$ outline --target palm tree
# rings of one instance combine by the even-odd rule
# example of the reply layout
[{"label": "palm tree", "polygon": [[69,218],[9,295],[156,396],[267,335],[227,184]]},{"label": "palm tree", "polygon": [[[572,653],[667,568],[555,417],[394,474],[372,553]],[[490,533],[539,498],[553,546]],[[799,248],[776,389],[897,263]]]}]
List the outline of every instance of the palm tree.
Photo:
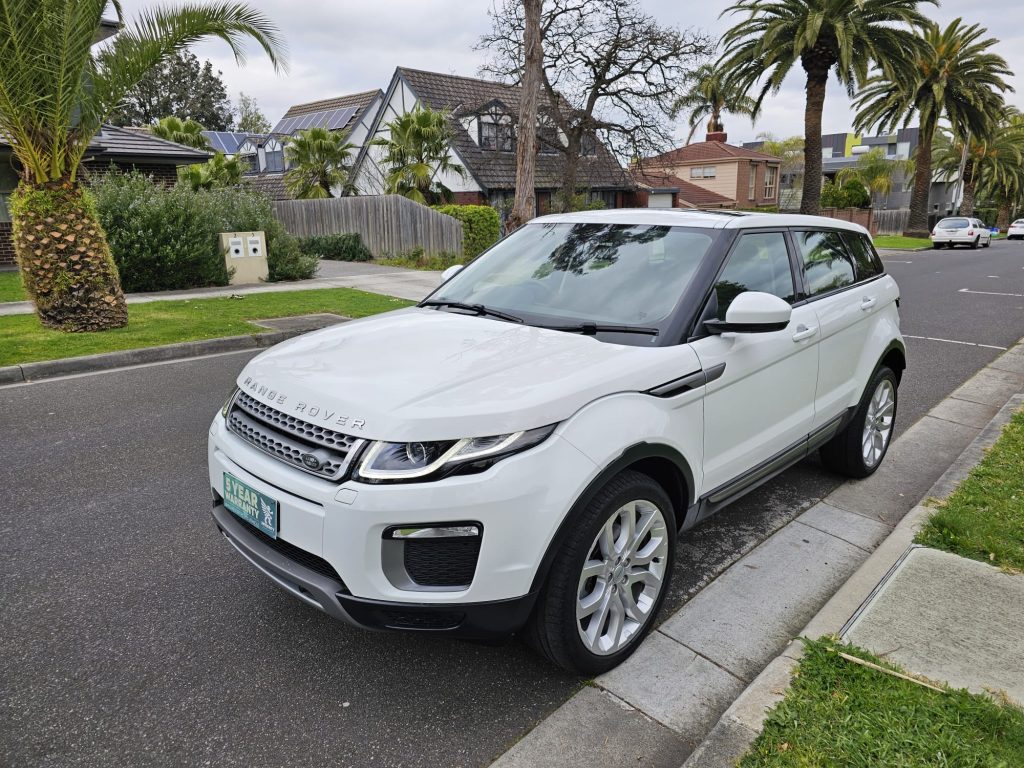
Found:
[{"label": "palm tree", "polygon": [[836,181],[840,187],[853,180],[860,182],[870,194],[885,197],[891,193],[895,176],[907,177],[913,172],[914,164],[913,160],[898,158],[889,159],[881,148],[874,148],[859,157],[855,165],[841,169],[837,174]]},{"label": "palm tree", "polygon": [[464,178],[467,174],[462,165],[452,161],[451,150],[452,130],[450,126],[450,114],[446,111],[419,106],[386,124],[390,136],[374,139],[371,143],[384,149],[381,164],[385,167],[385,191],[390,194],[400,194],[422,204],[433,204],[450,200],[453,193],[440,181],[439,176],[449,174]]},{"label": "palm tree", "polygon": [[289,192],[297,199],[316,199],[333,197],[332,189],[342,186],[342,194],[354,193],[354,189],[348,182],[350,161],[355,145],[346,142],[341,134],[322,127],[315,127],[301,131],[290,139],[285,147],[285,155],[289,168],[284,177]]},{"label": "palm tree", "polygon": [[928,203],[933,172],[932,149],[940,119],[946,119],[956,135],[987,135],[1003,107],[1002,93],[1012,89],[1003,78],[1012,74],[1003,58],[989,50],[997,41],[992,38],[983,39],[986,30],[977,25],[965,26],[959,18],[943,29],[930,21],[924,29],[920,56],[915,60],[901,62],[897,68],[889,68],[872,78],[854,104],[858,110],[854,123],[859,130],[875,125],[888,130],[919,120],[920,134],[915,158],[916,172],[905,236],[927,237],[929,232]]},{"label": "palm tree", "polygon": [[205,163],[191,165],[178,169],[178,175],[179,181],[188,185],[194,190],[222,188],[236,186],[241,183],[243,172],[243,167],[240,159],[236,156],[229,159],[223,152],[216,152],[212,158]]},{"label": "palm tree", "polygon": [[721,114],[728,112],[735,115],[752,117],[755,111],[755,101],[723,77],[722,71],[711,64],[703,64],[694,73],[694,87],[689,93],[678,98],[672,108],[672,117],[684,113],[689,115],[688,122],[690,129],[686,144],[690,144],[701,122],[708,118],[707,133],[716,133],[725,132]]},{"label": "palm tree", "polygon": [[[990,186],[1001,187],[1008,179],[1003,177],[1010,175],[1014,176],[1021,164],[1024,147],[1024,129],[1005,119],[994,125],[987,136],[972,136],[966,141],[944,125],[940,127],[933,151],[933,165],[935,170],[943,172],[947,177],[959,176],[962,183],[962,200],[959,211],[962,215],[973,216],[978,183],[984,178]],[[1017,112],[1012,108],[1008,108],[1006,112]]]},{"label": "palm tree", "polygon": [[[94,136],[129,91],[150,69],[193,43],[211,36],[225,40],[239,62],[244,61],[243,39],[254,38],[277,66],[283,64],[283,46],[276,29],[262,14],[238,3],[184,4],[175,9],[154,7],[140,12],[137,20],[118,34],[100,59],[92,48],[108,0],[5,0],[0,18],[0,134],[7,140],[20,167],[20,183],[10,199],[15,250],[27,292],[32,297],[43,326],[74,331],[102,330],[126,325],[127,313],[116,268],[92,201],[81,188],[77,172]],[[113,3],[120,17],[120,2]]]},{"label": "palm tree", "polygon": [[150,133],[159,138],[201,150],[209,149],[209,142],[202,132],[204,128],[201,124],[190,118],[183,121],[175,116],[169,116],[161,119],[157,124],[148,126]]},{"label": "palm tree", "polygon": [[727,32],[722,40],[726,48],[719,65],[726,78],[737,91],[747,93],[764,77],[764,83],[755,101],[755,117],[768,94],[777,92],[788,74],[798,62],[806,74],[804,182],[800,212],[814,214],[819,212],[822,174],[821,123],[828,76],[832,71],[851,94],[855,86],[866,81],[872,63],[888,72],[893,65],[909,57],[918,46],[911,28],[923,26],[927,21],[917,8],[921,1],[935,4],[936,0],[740,0],[722,13],[746,13],[747,17]]}]

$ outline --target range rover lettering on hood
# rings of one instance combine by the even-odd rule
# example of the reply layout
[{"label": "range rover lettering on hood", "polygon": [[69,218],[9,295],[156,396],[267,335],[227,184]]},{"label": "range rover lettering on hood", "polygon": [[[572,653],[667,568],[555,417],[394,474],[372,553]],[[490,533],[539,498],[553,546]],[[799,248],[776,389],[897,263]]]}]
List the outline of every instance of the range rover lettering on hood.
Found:
[{"label": "range rover lettering on hood", "polygon": [[365,426],[365,420],[347,415],[339,414],[337,410],[296,400],[292,405],[288,405],[288,396],[266,385],[261,384],[251,376],[245,378],[242,384],[242,388],[250,392],[266,402],[278,405],[287,405],[287,410],[300,415],[306,420],[314,419],[333,426],[343,427],[362,430]]}]

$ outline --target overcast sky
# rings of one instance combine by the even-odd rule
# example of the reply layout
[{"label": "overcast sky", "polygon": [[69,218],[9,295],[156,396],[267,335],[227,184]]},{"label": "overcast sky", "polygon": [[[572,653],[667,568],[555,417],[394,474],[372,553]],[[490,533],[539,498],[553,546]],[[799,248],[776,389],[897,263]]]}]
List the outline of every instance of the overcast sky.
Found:
[{"label": "overcast sky", "polygon": [[[475,77],[485,54],[472,49],[483,31],[489,28],[489,0],[247,0],[279,25],[288,43],[290,67],[286,74],[276,74],[262,53],[253,50],[245,67],[237,67],[227,48],[220,41],[196,46],[195,53],[220,69],[232,100],[240,90],[254,96],[272,124],[278,120],[289,105],[376,88],[385,89],[396,65]],[[1011,81],[1018,93],[1008,95],[1008,101],[1024,109],[1024,0],[946,0],[937,8],[921,4],[926,13],[943,25],[959,16],[988,28],[992,36],[1002,39],[996,49],[1019,75]],[[731,143],[751,139],[765,130],[779,136],[802,134],[804,80],[802,70],[795,69],[778,95],[767,99],[762,116],[753,127],[747,118],[726,117],[726,125]],[[723,0],[640,0],[642,6],[663,24],[704,29],[717,38],[731,23],[717,16],[731,4]],[[823,128],[826,133],[849,130],[851,115],[845,91],[833,81],[826,100]],[[121,0],[129,19],[139,8],[159,4],[154,0]]]}]

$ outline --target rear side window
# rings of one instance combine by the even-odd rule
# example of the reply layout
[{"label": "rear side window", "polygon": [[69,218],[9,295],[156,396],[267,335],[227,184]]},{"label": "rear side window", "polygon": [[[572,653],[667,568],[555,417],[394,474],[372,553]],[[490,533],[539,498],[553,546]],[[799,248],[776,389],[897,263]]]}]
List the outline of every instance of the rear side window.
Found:
[{"label": "rear side window", "polygon": [[718,319],[724,320],[727,308],[739,294],[750,291],[770,293],[790,303],[794,302],[794,288],[790,263],[784,234],[780,232],[767,233],[751,233],[740,236],[715,287],[718,305]]},{"label": "rear side window", "polygon": [[885,268],[866,235],[850,232],[844,232],[843,237],[854,258],[858,281],[869,279],[883,273]]},{"label": "rear side window", "polygon": [[801,255],[808,295],[814,296],[830,292],[853,284],[856,281],[854,263],[838,231],[794,231],[794,235]]}]

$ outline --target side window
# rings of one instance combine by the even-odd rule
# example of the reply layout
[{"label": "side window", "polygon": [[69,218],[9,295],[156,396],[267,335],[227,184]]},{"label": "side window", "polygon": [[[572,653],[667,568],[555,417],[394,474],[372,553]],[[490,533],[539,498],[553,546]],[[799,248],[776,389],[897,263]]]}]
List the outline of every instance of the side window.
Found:
[{"label": "side window", "polygon": [[794,302],[794,287],[791,268],[784,233],[754,233],[742,235],[738,240],[715,287],[718,305],[718,319],[724,320],[727,308],[739,294],[750,291],[770,293],[790,303]]},{"label": "side window", "polygon": [[881,274],[884,272],[883,264],[866,236],[851,232],[844,232],[843,237],[855,261],[858,281],[866,280]]},{"label": "side window", "polygon": [[849,286],[855,282],[855,271],[853,261],[843,242],[841,235],[835,231],[794,231],[794,236],[801,254],[808,294],[814,296]]}]

